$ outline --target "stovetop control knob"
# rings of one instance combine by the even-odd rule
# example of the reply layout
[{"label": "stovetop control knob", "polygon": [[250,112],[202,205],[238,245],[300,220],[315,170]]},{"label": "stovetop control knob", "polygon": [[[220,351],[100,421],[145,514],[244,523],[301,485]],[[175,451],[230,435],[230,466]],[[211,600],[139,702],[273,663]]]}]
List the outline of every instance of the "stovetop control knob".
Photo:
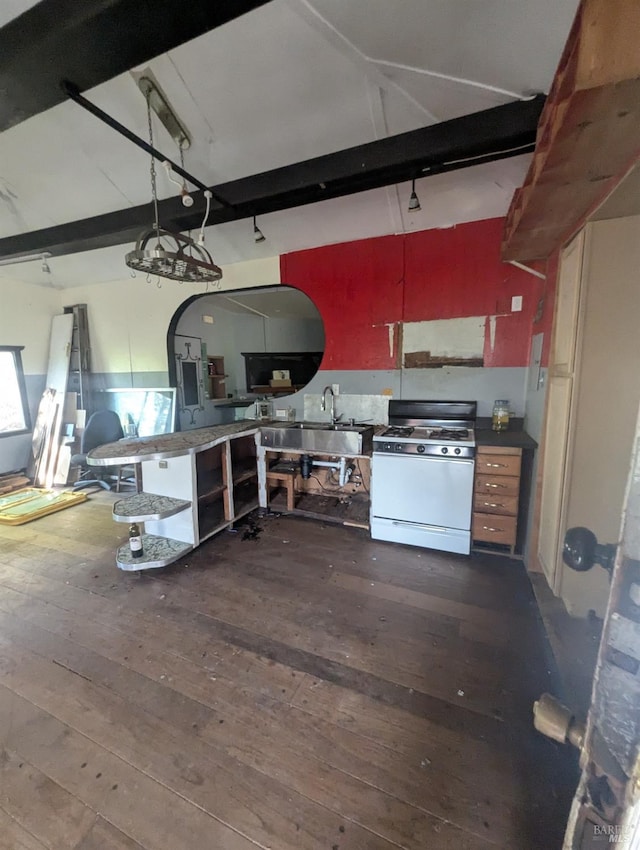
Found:
[{"label": "stovetop control knob", "polygon": [[425,446],[423,445],[418,445],[417,448],[417,452],[422,454],[423,453],[425,452]]},{"label": "stovetop control knob", "polygon": [[401,452],[403,449],[403,445],[400,443],[396,443],[394,446],[394,450],[397,452]]},{"label": "stovetop control knob", "polygon": [[458,447],[457,446],[454,450],[454,452],[456,455],[460,455],[461,453],[461,449]]},{"label": "stovetop control knob", "polygon": [[442,455],[443,454],[447,454],[448,453],[448,449],[447,447],[443,447],[441,450]]}]

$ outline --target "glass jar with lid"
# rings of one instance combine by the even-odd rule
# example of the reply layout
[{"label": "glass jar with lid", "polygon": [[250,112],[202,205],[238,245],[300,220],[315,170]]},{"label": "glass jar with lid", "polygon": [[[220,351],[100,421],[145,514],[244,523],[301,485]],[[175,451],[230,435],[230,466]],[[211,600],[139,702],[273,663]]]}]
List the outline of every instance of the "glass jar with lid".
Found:
[{"label": "glass jar with lid", "polygon": [[510,415],[509,404],[509,400],[495,400],[492,415],[492,429],[498,432],[506,430],[508,428]]}]

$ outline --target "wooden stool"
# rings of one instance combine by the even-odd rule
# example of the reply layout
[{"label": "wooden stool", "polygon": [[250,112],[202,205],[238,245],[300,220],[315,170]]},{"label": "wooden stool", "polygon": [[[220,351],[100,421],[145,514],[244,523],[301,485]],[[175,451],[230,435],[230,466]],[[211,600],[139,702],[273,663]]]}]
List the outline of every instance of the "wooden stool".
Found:
[{"label": "wooden stool", "polygon": [[293,511],[295,507],[295,481],[297,473],[294,469],[279,469],[276,467],[267,471],[266,481],[267,483],[267,505],[270,501],[270,484],[278,485],[284,483],[287,495],[287,511]]}]

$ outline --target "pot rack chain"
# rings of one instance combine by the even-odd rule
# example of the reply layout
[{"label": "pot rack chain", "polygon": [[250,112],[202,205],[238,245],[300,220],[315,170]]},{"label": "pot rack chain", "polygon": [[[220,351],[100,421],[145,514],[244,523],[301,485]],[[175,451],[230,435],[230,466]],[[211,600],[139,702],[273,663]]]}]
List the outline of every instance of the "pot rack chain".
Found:
[{"label": "pot rack chain", "polygon": [[[152,193],[152,199],[154,215],[154,227],[156,231],[156,235],[158,240],[158,246],[160,246],[159,211],[158,209],[157,188],[157,179],[154,156],[150,156],[150,174]],[[149,140],[150,145],[153,149],[153,133],[152,110],[149,96],[146,97]]]}]

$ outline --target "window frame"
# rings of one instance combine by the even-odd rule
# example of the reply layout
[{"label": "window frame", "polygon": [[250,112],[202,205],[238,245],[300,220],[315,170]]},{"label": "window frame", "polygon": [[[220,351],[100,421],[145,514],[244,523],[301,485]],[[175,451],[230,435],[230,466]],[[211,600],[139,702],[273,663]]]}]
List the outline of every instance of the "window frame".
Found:
[{"label": "window frame", "polygon": [[0,431],[0,439],[11,437],[20,436],[31,433],[32,429],[32,425],[23,366],[21,354],[25,346],[5,345],[0,345],[0,353],[4,353],[8,352],[13,354],[14,364],[15,371],[22,404],[23,415],[25,426],[23,429],[8,431]]}]

